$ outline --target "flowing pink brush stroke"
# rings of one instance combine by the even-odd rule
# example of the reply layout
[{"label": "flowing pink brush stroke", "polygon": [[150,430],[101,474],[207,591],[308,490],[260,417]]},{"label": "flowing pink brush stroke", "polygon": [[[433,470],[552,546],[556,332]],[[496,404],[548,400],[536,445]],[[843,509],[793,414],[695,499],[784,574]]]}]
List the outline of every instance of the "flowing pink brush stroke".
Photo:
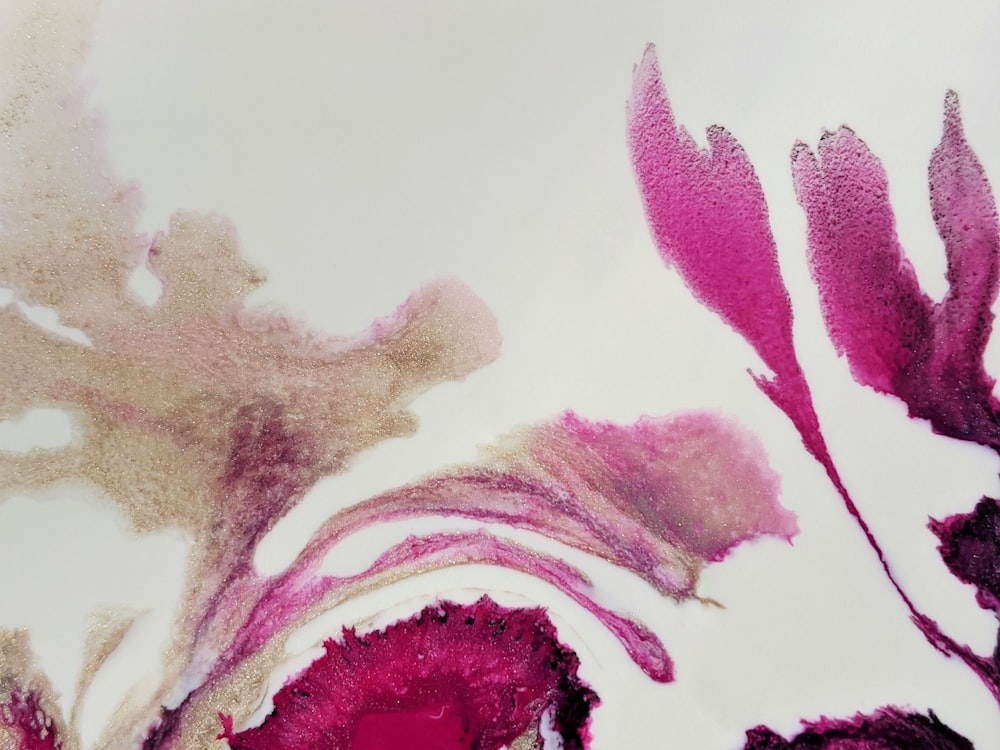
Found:
[{"label": "flowing pink brush stroke", "polygon": [[[875,553],[883,570],[926,639],[943,654],[957,656],[977,674],[1000,703],[1000,687],[980,656],[942,633],[936,622],[919,611],[899,584],[879,544],[842,481],[823,438],[809,388],[794,350],[790,298],[781,278],[763,190],[744,150],[728,132],[717,125],[708,130],[709,150],[701,150],[687,132],[676,123],[665,91],[653,44],[648,46],[634,73],[632,94],[627,109],[629,149],[652,235],[665,262],[676,267],[695,297],[749,342],[774,374],[772,379],[754,374],[757,385],[791,419],[808,451],[819,461]],[[983,182],[966,177],[947,183],[958,188],[955,201],[940,204],[944,213],[938,223],[955,242],[954,283],[967,286],[981,298],[995,294],[994,270],[976,284],[976,270],[989,254],[989,231],[983,240],[963,226],[959,233],[952,218],[956,204],[984,211]],[[981,169],[963,153],[961,131],[957,126],[957,105],[946,121],[946,136],[936,164],[944,165],[955,152],[966,175],[981,175]],[[952,171],[932,166],[932,179],[944,184]],[[971,263],[958,263],[958,247],[971,248]],[[907,296],[904,271],[897,294]],[[876,308],[870,317],[876,318],[885,312]],[[969,344],[978,345],[982,338],[974,336]],[[958,303],[951,309],[962,310],[966,305]]]},{"label": "flowing pink brush stroke", "polygon": [[[256,577],[251,564],[234,570],[224,585],[225,596],[198,621],[196,647],[181,685],[201,685],[164,712],[146,748],[170,748],[175,728],[201,699],[206,687],[223,682],[282,632],[324,609],[378,583],[452,565],[483,563],[527,573],[553,585],[597,618],[621,643],[634,662],[656,682],[673,680],[673,664],[661,640],[648,628],[597,603],[590,583],[580,571],[556,558],[482,532],[411,537],[381,555],[371,567],[355,576],[323,576],[322,563],[337,544],[352,533],[389,521],[431,516],[460,516],[486,523],[501,523],[537,533],[637,573],[665,595],[678,599],[693,598],[698,575],[705,565],[722,560],[735,545],[764,534],[788,538],[797,531],[795,517],[778,503],[779,482],[757,437],[716,414],[694,413],[643,419],[632,425],[589,422],[568,411],[557,419],[522,430],[504,440],[479,464],[453,469],[349,507],[329,518],[288,569],[266,580]],[[264,430],[253,455],[270,462],[274,452],[296,457],[279,429]],[[284,483],[257,482],[263,493]]]},{"label": "flowing pink brush stroke", "polygon": [[673,681],[673,664],[659,638],[647,628],[596,603],[593,598],[589,579],[576,568],[558,559],[481,531],[461,533],[445,533],[422,537],[410,537],[386,551],[365,571],[354,576],[340,577],[318,575],[318,569],[323,557],[305,553],[283,574],[268,582],[258,594],[259,602],[229,648],[221,655],[215,669],[225,671],[253,655],[279,630],[297,621],[305,612],[328,596],[350,591],[384,575],[423,571],[466,564],[486,564],[504,567],[531,575],[553,585],[596,617],[621,643],[635,663],[656,682]]}]

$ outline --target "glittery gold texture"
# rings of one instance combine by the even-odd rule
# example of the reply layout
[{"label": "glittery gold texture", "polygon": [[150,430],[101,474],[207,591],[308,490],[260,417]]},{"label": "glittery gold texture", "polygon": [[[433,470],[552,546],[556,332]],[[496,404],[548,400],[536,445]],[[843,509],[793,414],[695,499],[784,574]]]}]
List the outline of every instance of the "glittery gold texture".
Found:
[{"label": "glittery gold texture", "polygon": [[12,306],[0,310],[0,329],[7,364],[0,376],[0,417],[12,418],[38,405],[60,407],[72,415],[77,439],[61,450],[0,455],[0,480],[6,488],[36,488],[71,479],[94,485],[126,512],[138,531],[180,526],[189,532],[194,546],[186,600],[190,607],[174,638],[175,663],[166,665],[167,683],[183,671],[192,639],[209,635],[223,642],[240,620],[241,605],[217,622],[206,616],[221,589],[233,592],[251,575],[253,545],[320,476],[342,469],[353,454],[387,438],[412,432],[415,420],[404,408],[415,397],[440,380],[460,378],[495,357],[499,340],[491,314],[459,284],[437,283],[419,291],[364,337],[350,342],[311,333],[283,314],[246,308],[243,300],[265,277],[241,256],[233,228],[215,216],[178,214],[149,248],[148,265],[164,285],[162,297],[148,308],[127,291],[127,276],[146,259],[147,247],[134,228],[140,201],[136,190],[117,181],[100,145],[100,127],[83,105],[77,77],[94,17],[93,6],[30,5],[6,26],[0,157],[4,178],[0,191],[0,278],[21,302],[57,309],[62,324],[80,330],[91,343],[89,347],[37,327]]},{"label": "glittery gold texture", "polygon": [[[672,664],[657,636],[645,626],[599,605],[586,576],[562,560],[480,532],[411,538],[383,552],[367,571],[346,579],[323,575],[319,564],[335,543],[354,531],[397,517],[460,515],[527,528],[630,569],[669,597],[691,598],[701,567],[756,534],[790,535],[795,521],[776,504],[776,485],[758,445],[737,430],[707,417],[649,421],[625,428],[588,423],[570,414],[515,434],[478,464],[448,471],[342,511],[323,526],[289,568],[269,579],[258,575],[252,562],[256,544],[320,477],[344,470],[357,452],[416,428],[407,404],[436,383],[461,378],[497,357],[500,341],[494,318],[477,297],[459,282],[436,282],[419,289],[394,312],[352,340],[312,333],[285,313],[248,307],[247,296],[265,282],[264,273],[242,257],[235,228],[218,216],[178,212],[163,233],[150,240],[137,234],[138,190],[118,180],[101,146],[100,125],[85,107],[77,78],[94,9],[52,2],[33,4],[6,26],[12,36],[0,49],[5,77],[0,89],[0,281],[22,302],[54,308],[89,344],[41,329],[12,305],[0,310],[6,364],[0,375],[0,418],[13,418],[39,405],[64,409],[74,420],[75,440],[58,450],[0,455],[0,483],[9,490],[83,482],[123,509],[137,532],[180,527],[192,540],[184,604],[164,657],[162,685],[149,697],[126,696],[96,744],[98,748],[218,748],[219,710],[246,722],[292,629],[329,608],[400,579],[448,566],[481,562],[529,573],[558,587],[608,627],[653,679],[672,680]],[[19,633],[0,654],[0,673],[7,681],[33,679],[67,749],[75,748],[79,701],[96,671],[124,637],[132,615],[119,613],[94,626],[70,726],[60,719],[49,686],[31,668],[27,638]],[[160,280],[163,294],[150,306],[134,297],[125,281],[143,263]],[[709,494],[721,509],[717,517],[697,501]],[[526,750],[540,744],[533,734],[517,741]]]}]

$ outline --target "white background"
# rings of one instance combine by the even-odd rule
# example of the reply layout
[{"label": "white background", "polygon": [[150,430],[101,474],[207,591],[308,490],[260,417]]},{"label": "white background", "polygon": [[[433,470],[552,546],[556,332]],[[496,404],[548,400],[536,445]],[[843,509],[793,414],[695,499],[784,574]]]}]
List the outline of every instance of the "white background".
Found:
[{"label": "white background", "polygon": [[[140,181],[145,197],[144,232],[160,230],[177,208],[219,212],[233,220],[248,256],[267,270],[269,282],[253,301],[283,304],[322,331],[350,335],[391,310],[420,284],[445,275],[465,280],[495,312],[504,338],[502,359],[460,384],[443,385],[416,402],[422,430],[363,455],[349,475],[323,482],[267,541],[259,561],[269,571],[289,560],[314,525],[336,508],[460,460],[513,427],[573,408],[587,418],[626,421],[688,408],[723,409],[760,434],[783,481],[783,503],[799,515],[802,530],[793,547],[774,540],[749,545],[706,573],[699,591],[726,609],[668,603],[630,577],[590,561],[605,601],[635,613],[658,631],[677,662],[675,684],[651,684],[593,619],[548,586],[505,571],[463,568],[394,587],[336,612],[310,635],[332,635],[339,623],[410,615],[435,592],[468,598],[482,587],[507,601],[543,603],[584,662],[583,671],[605,701],[594,717],[595,750],[629,747],[742,748],[742,731],[760,722],[793,733],[800,717],[840,716],[890,703],[933,709],[982,748],[1000,746],[998,707],[968,670],[933,651],[912,626],[819,467],[807,456],[786,419],[754,387],[744,369],[759,367],[753,351],[692,300],[675,274],[663,268],[647,232],[625,145],[624,111],[633,69],[647,42],[655,42],[676,116],[699,138],[707,125],[723,123],[743,142],[761,175],[795,308],[797,341],[834,459],[913,597],[953,635],[988,653],[997,624],[940,564],[925,518],[969,510],[983,493],[997,494],[997,460],[989,452],[932,435],[926,425],[908,422],[903,406],[853,384],[825,337],[804,263],[804,222],[792,189],[787,157],[797,138],[814,145],[824,129],[850,123],[887,165],[900,234],[930,294],[942,294],[944,263],[927,204],[926,162],[939,137],[944,92],[954,87],[961,96],[968,137],[997,185],[1000,181],[999,6],[989,3],[766,2],[532,3],[524,2],[135,2],[104,1],[86,74],[92,101],[105,115],[112,158],[121,177]],[[130,540],[114,512],[71,496],[48,496],[40,502],[10,497],[0,508],[0,625],[31,625],[43,663],[70,703],[86,610],[110,600],[154,610],[99,679],[84,722],[85,737],[95,737],[113,698],[156,667],[157,646],[178,591],[185,546],[176,534]],[[361,568],[391,536],[383,529],[375,545],[354,544],[330,562],[339,570]]]}]

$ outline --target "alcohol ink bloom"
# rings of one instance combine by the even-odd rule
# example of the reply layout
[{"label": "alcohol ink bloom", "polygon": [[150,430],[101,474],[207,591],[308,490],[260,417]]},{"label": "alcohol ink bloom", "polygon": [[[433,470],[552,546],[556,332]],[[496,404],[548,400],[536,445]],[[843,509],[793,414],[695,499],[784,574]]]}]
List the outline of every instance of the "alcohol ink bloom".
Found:
[{"label": "alcohol ink bloom", "polygon": [[66,728],[60,719],[59,710],[50,684],[44,676],[32,667],[32,660],[26,631],[0,631],[0,748],[12,747],[16,750],[63,750]]},{"label": "alcohol ink bloom", "polygon": [[946,97],[943,135],[930,160],[929,178],[933,216],[947,256],[948,294],[936,304],[924,293],[897,237],[885,170],[861,139],[846,127],[823,136],[816,155],[800,142],[793,151],[793,170],[798,197],[807,215],[810,269],[817,284],[827,328],[838,351],[847,357],[854,379],[879,391],[897,396],[907,404],[911,416],[928,420],[938,433],[1000,449],[1000,403],[992,395],[994,379],[983,370],[983,355],[993,323],[991,308],[1000,286],[1000,230],[995,203],[985,172],[964,137],[957,96],[952,91]]},{"label": "alcohol ink bloom", "polygon": [[778,503],[779,482],[758,439],[735,423],[712,413],[689,413],[660,418],[644,418],[631,425],[589,422],[569,411],[556,420],[519,431],[488,451],[481,464],[455,469],[364,502],[332,519],[322,532],[325,546],[337,537],[374,522],[423,515],[459,515],[490,523],[503,523],[533,531],[633,571],[669,597],[692,597],[699,572],[708,563],[720,561],[739,543],[766,534],[790,539],[798,531],[794,516]]},{"label": "alcohol ink bloom", "polygon": [[758,387],[791,419],[809,452],[823,465],[835,485],[846,496],[822,436],[809,388],[794,350],[791,303],[780,272],[763,189],[745,151],[730,133],[719,125],[707,129],[708,150],[701,150],[687,131],[675,121],[652,44],[648,46],[633,75],[633,87],[627,110],[629,150],[652,237],[666,265],[675,267],[696,298],[719,316],[754,348],[773,376],[754,375]]},{"label": "alcohol ink bloom", "polygon": [[6,700],[0,703],[0,740],[5,734],[13,739],[16,750],[60,750],[62,746],[58,736],[54,720],[41,708],[39,695],[32,691],[25,694],[17,691],[12,691]]},{"label": "alcohol ink bloom", "polygon": [[755,172],[743,148],[726,129],[716,126],[707,131],[709,150],[701,150],[687,131],[676,123],[665,92],[653,45],[649,46],[634,74],[632,97],[628,105],[628,135],[633,164],[653,237],[666,264],[675,266],[697,299],[716,312],[757,350],[763,360],[779,376],[796,368],[791,360],[792,316],[788,295],[780,276],[764,195]]},{"label": "alcohol ink bloom", "polygon": [[356,580],[326,578],[319,572],[324,558],[345,536],[379,523],[423,516],[458,516],[530,530],[636,572],[664,594],[677,599],[694,597],[699,573],[706,564],[721,561],[736,544],[765,534],[790,538],[797,530],[794,516],[778,504],[778,481],[757,438],[737,425],[713,413],[691,413],[662,418],[645,418],[632,425],[588,422],[569,412],[554,421],[521,430],[487,451],[481,463],[453,469],[352,506],[329,518],[291,566],[246,597],[259,602],[222,660],[252,652],[281,629],[317,605],[385,573],[469,563],[489,563],[528,573],[556,586],[601,621],[619,639],[634,661],[655,680],[665,682],[674,679],[672,663],[658,637],[643,626],[596,603],[588,578],[566,563],[486,534],[440,534],[409,540],[387,552]]},{"label": "alcohol ink bloom", "polygon": [[535,748],[544,722],[560,737],[564,750],[584,749],[590,712],[599,699],[577,676],[578,660],[574,653],[558,641],[554,628],[541,609],[507,609],[484,597],[477,604],[461,605],[446,602],[425,608],[417,617],[362,636],[346,628],[341,639],[325,642],[326,653],[281,689],[274,699],[275,708],[260,727],[235,733],[227,718],[223,735],[234,750],[293,750],[307,746],[316,750],[378,750],[407,747],[419,736],[422,746],[439,750],[499,750],[527,740]]},{"label": "alcohol ink bloom", "polygon": [[824,719],[814,722],[804,722],[805,731],[788,741],[766,727],[760,726],[747,731],[747,740],[744,750],[974,750],[972,743],[944,724],[931,712],[927,716],[916,713],[906,713],[896,708],[885,707],[868,716],[859,714],[850,719],[836,720]]},{"label": "alcohol ink bloom", "polygon": [[[931,160],[930,181],[935,219],[948,255],[949,293],[941,303],[932,304],[921,289],[896,240],[884,170],[849,128],[823,137],[817,157],[800,143],[792,153],[796,189],[809,221],[810,266],[818,284],[827,325],[837,348],[847,354],[856,379],[908,403],[911,415],[929,419],[937,431],[1000,449],[1000,425],[990,377],[983,371],[982,356],[993,320],[990,308],[997,295],[1000,234],[994,202],[983,169],[964,139],[955,94],[946,98],[945,133]],[[921,633],[937,650],[964,660],[1000,702],[1000,681],[995,665],[943,633],[935,621],[918,610],[898,581],[880,545],[840,477],[821,431],[808,384],[793,349],[790,300],[781,280],[763,192],[745,152],[728,132],[718,126],[708,129],[709,150],[701,150],[673,116],[652,45],[635,71],[628,111],[628,139],[635,173],[654,241],[666,263],[676,267],[695,296],[749,342],[775,376],[754,376],[759,387],[792,420],[806,448],[822,465]]]}]

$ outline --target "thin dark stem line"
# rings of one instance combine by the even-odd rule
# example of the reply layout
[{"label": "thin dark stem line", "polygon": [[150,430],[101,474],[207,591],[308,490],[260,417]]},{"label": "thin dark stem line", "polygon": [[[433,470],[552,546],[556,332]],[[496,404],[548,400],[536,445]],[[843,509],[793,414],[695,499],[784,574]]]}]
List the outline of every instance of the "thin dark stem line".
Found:
[{"label": "thin dark stem line", "polygon": [[844,502],[846,508],[856,521],[871,548],[875,553],[887,578],[909,611],[910,619],[934,648],[948,657],[954,656],[962,660],[984,683],[1000,706],[1000,673],[995,665],[985,658],[977,654],[967,645],[959,643],[942,631],[936,621],[920,611],[897,579],[877,539],[844,485],[831,459],[823,462],[828,475]]}]

